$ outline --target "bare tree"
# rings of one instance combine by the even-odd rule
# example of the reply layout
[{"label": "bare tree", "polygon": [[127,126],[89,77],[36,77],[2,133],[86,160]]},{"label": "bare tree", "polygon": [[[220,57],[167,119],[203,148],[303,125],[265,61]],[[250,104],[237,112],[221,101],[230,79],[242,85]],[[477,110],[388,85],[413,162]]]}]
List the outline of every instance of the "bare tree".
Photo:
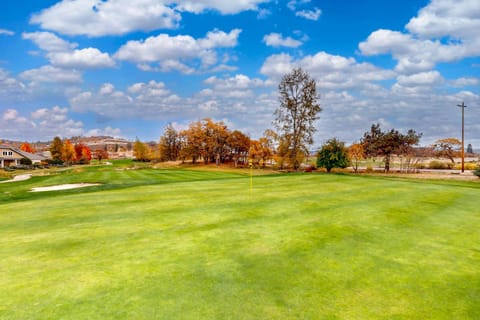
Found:
[{"label": "bare tree", "polygon": [[289,163],[296,171],[299,167],[303,158],[308,152],[308,146],[313,144],[313,135],[316,130],[314,126],[314,121],[318,119],[318,113],[322,110],[320,106],[317,102],[318,98],[316,90],[316,81],[310,78],[309,74],[300,68],[294,68],[291,73],[284,75],[279,85],[280,105],[277,109],[274,114],[276,118],[274,123],[276,128],[279,132],[280,140],[286,146],[283,151],[286,155],[279,155],[288,158]]}]

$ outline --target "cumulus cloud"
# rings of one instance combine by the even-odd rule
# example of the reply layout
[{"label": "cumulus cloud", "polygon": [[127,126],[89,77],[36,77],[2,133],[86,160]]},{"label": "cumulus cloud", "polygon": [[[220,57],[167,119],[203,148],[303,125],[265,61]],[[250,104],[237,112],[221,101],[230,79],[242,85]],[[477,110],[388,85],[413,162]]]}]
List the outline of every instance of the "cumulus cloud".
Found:
[{"label": "cumulus cloud", "polygon": [[266,45],[274,47],[285,47],[296,48],[302,45],[302,41],[296,40],[290,37],[283,38],[282,34],[276,33],[271,33],[269,34],[264,36],[263,41],[264,41]]},{"label": "cumulus cloud", "polygon": [[78,44],[69,42],[62,39],[54,34],[50,32],[33,32],[29,33],[23,33],[22,36],[23,39],[27,39],[32,41],[41,49],[50,52],[62,52],[71,50],[77,47]]},{"label": "cumulus cloud", "polygon": [[[215,50],[222,48],[228,48],[236,46],[238,41],[238,37],[241,32],[241,29],[235,29],[227,33],[220,30],[215,30],[207,33],[205,38],[196,39],[188,35],[171,36],[166,34],[150,37],[143,41],[129,41],[119,49],[115,55],[116,59],[130,61],[139,64],[139,67],[145,70],[158,70],[165,71],[176,70],[186,73],[193,73],[193,67],[197,61],[200,61],[202,69],[206,69],[217,63],[217,54]],[[157,63],[160,67],[152,67],[149,63]]]},{"label": "cumulus cloud", "polygon": [[5,29],[0,29],[0,35],[2,35],[13,36],[15,33],[13,31]]},{"label": "cumulus cloud", "polygon": [[236,76],[225,78],[219,78],[215,76],[209,77],[203,82],[211,87],[200,92],[200,96],[211,97],[217,97],[236,99],[241,99],[255,96],[254,89],[267,87],[271,84],[269,82],[256,78],[252,79],[245,75],[241,74],[234,75]]},{"label": "cumulus cloud", "polygon": [[82,82],[82,74],[75,70],[67,70],[48,65],[36,69],[32,69],[22,72],[20,75],[21,78],[29,81],[35,84],[44,82],[48,83],[71,84],[77,84]]},{"label": "cumulus cloud", "polygon": [[21,37],[32,41],[41,49],[47,52],[46,56],[54,67],[75,69],[92,69],[113,67],[116,64],[109,54],[102,52],[96,48],[74,49],[78,47],[78,44],[69,42],[62,39],[56,35],[50,32],[34,32],[30,33],[23,33]]},{"label": "cumulus cloud", "polygon": [[185,123],[207,117],[218,119],[234,119],[235,128],[248,128],[248,133],[259,134],[266,128],[270,126],[271,118],[277,99],[272,93],[272,85],[267,81],[239,74],[234,76],[222,78],[216,77],[210,77],[204,80],[205,89],[189,97],[182,97],[173,92],[162,82],[153,81],[134,83],[124,90],[117,90],[110,84],[104,84],[98,90],[81,92],[70,99],[70,104],[75,112],[93,112],[103,119],[116,119],[120,120],[141,119],[150,121],[177,122],[181,119]]},{"label": "cumulus cloud", "polygon": [[431,3],[421,10],[417,17],[412,18],[406,26],[406,29],[422,38],[441,38],[445,36],[449,36],[456,39],[465,40],[471,40],[478,41],[479,37],[477,30],[480,30],[480,7],[478,1],[474,0],[432,0]]},{"label": "cumulus cloud", "polygon": [[20,81],[13,77],[9,75],[9,73],[4,70],[0,68],[0,99],[7,99],[10,97],[18,96],[22,96],[25,90],[26,86]]},{"label": "cumulus cloud", "polygon": [[74,111],[79,112],[94,112],[103,118],[112,119],[124,119],[139,118],[148,119],[158,117],[162,114],[176,113],[175,105],[180,104],[180,98],[174,94],[170,92],[162,82],[151,81],[147,83],[136,83],[132,85],[125,91],[118,90],[110,83],[103,84],[97,92],[87,91],[79,93],[70,99],[70,103]]},{"label": "cumulus cloud", "polygon": [[340,89],[358,89],[363,87],[368,83],[372,81],[380,81],[390,79],[394,77],[395,73],[389,70],[382,69],[368,63],[359,63],[353,58],[347,58],[336,55],[331,55],[325,52],[320,52],[314,55],[308,55],[299,60],[295,60],[292,56],[285,54],[272,55],[266,59],[261,69],[261,73],[270,77],[273,81],[278,82],[284,74],[289,72],[295,67],[302,67],[309,72],[312,77],[317,80],[317,84],[321,88],[342,90]]},{"label": "cumulus cloud", "polygon": [[223,14],[235,14],[243,11],[250,10],[257,10],[259,4],[264,3],[270,0],[245,0],[235,1],[213,0],[177,0],[175,1],[166,1],[170,4],[177,4],[176,8],[182,11],[186,11],[196,13],[200,13],[206,10],[215,10]]},{"label": "cumulus cloud", "polygon": [[416,73],[431,70],[437,63],[457,61],[467,57],[480,55],[480,34],[474,30],[480,29],[480,8],[477,0],[463,0],[459,1],[447,0],[432,0],[426,7],[419,11],[418,16],[411,19],[406,26],[409,33],[382,29],[375,31],[369,35],[366,41],[359,44],[360,52],[365,55],[377,55],[390,53],[398,62],[396,68],[399,73]]},{"label": "cumulus cloud", "polygon": [[314,10],[303,10],[296,12],[296,16],[297,16],[310,20],[317,21],[320,17],[322,13],[321,9],[317,8],[314,8]]},{"label": "cumulus cloud", "polygon": [[134,1],[128,0],[64,0],[32,16],[30,23],[39,25],[44,29],[68,35],[84,35],[92,37],[111,35],[121,35],[136,31],[150,31],[164,29],[175,29],[179,26],[182,12],[201,13],[207,10],[214,10],[224,14],[235,14],[247,10],[257,10],[259,4],[267,2],[270,0],[248,0],[234,1],[212,0],[162,0],[138,0]]},{"label": "cumulus cloud", "polygon": [[377,55],[389,53],[398,61],[397,65],[395,69],[399,72],[406,73],[414,73],[431,69],[439,62],[449,62],[461,59],[466,56],[466,48],[461,44],[443,44],[438,40],[424,40],[416,39],[411,35],[389,30],[381,29],[370,34],[366,41],[360,43],[359,47],[363,55]]},{"label": "cumulus cloud", "polygon": [[431,71],[429,72],[423,72],[411,75],[405,76],[407,75],[400,75],[397,79],[400,85],[413,87],[420,86],[430,86],[442,84],[444,81],[444,79],[438,71]]},{"label": "cumulus cloud", "polygon": [[7,136],[13,139],[32,141],[45,140],[51,140],[54,136],[67,137],[84,135],[103,134],[117,136],[121,135],[120,129],[116,129],[111,127],[107,127],[103,129],[96,128],[87,130],[81,121],[76,121],[70,118],[68,108],[63,108],[59,106],[55,106],[51,108],[42,108],[35,110],[28,115],[22,115],[17,109],[7,109],[0,116],[0,136]]},{"label": "cumulus cloud", "polygon": [[295,11],[297,8],[299,6],[310,3],[312,1],[310,0],[292,0],[287,3],[287,6],[290,10]]},{"label": "cumulus cloud", "polygon": [[32,16],[30,22],[33,24],[39,24],[43,29],[55,31],[62,34],[71,35],[84,35],[94,37],[109,35],[121,35],[137,30],[150,31],[160,29],[172,29],[177,27],[181,18],[180,14],[161,1],[153,0],[138,0],[134,1],[126,0],[107,1],[95,0],[63,0],[48,8]]},{"label": "cumulus cloud", "polygon": [[451,80],[450,83],[451,86],[454,87],[460,88],[470,86],[478,86],[480,83],[480,78],[473,78],[463,77],[453,80]]},{"label": "cumulus cloud", "polygon": [[104,136],[121,137],[122,135],[122,131],[118,128],[113,128],[110,126],[108,126],[100,130],[99,128],[88,130],[85,135],[88,136]]},{"label": "cumulus cloud", "polygon": [[103,53],[95,48],[86,48],[84,49],[71,51],[69,52],[52,52],[47,55],[52,65],[64,68],[91,69],[100,68],[106,68],[113,67],[115,64],[114,60],[107,53]]}]

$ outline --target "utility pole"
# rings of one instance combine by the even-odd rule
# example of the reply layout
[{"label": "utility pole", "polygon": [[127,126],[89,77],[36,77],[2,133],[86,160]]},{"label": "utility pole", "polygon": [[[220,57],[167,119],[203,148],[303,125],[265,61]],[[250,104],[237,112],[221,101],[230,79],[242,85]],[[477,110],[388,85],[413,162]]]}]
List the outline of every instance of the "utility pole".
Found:
[{"label": "utility pole", "polygon": [[464,109],[468,106],[466,106],[463,101],[461,105],[456,105],[461,108],[462,108],[462,137],[461,154],[462,161],[461,164],[461,171],[463,174],[464,170]]}]

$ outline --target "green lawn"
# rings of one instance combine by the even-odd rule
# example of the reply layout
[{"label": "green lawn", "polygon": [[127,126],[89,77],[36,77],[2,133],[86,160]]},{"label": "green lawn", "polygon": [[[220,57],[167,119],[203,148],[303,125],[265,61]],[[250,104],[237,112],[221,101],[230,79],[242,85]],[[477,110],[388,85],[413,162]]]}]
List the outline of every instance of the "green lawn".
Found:
[{"label": "green lawn", "polygon": [[[249,176],[240,171],[156,170],[151,169],[125,170],[126,166],[100,166],[71,169],[51,176],[35,177],[31,180],[0,185],[0,319],[480,319],[480,211],[479,207],[480,183],[439,182],[345,175],[305,174],[268,175],[255,177],[251,193]],[[101,186],[60,192],[28,193],[32,187],[72,182],[100,182]]]}]

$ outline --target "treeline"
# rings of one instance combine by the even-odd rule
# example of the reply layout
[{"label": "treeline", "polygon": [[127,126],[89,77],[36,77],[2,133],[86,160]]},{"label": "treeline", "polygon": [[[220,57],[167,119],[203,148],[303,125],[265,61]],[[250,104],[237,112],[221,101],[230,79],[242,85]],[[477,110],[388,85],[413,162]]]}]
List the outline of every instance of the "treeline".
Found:
[{"label": "treeline", "polygon": [[104,150],[96,150],[92,153],[91,149],[87,146],[81,143],[72,144],[69,139],[63,140],[58,136],[53,139],[53,141],[50,146],[49,150],[51,154],[51,164],[64,164],[68,165],[77,164],[88,164],[94,158],[100,161],[103,159],[108,159],[108,152]]},{"label": "treeline", "polygon": [[224,122],[216,122],[209,118],[190,123],[187,129],[179,131],[170,124],[166,127],[163,135],[161,136],[158,144],[144,143],[137,139],[133,146],[134,156],[137,161],[150,161],[154,160],[163,162],[168,161],[190,161],[194,163],[202,162],[206,164],[213,163],[219,165],[225,163],[233,163],[235,167],[247,165],[250,160],[256,165],[264,166],[269,162],[275,159],[276,162],[281,162],[275,149],[275,135],[272,131],[267,130],[262,137],[257,140],[252,139],[246,134],[238,130],[230,130]]},{"label": "treeline", "polygon": [[[217,164],[232,163],[235,167],[248,165],[251,161],[253,165],[263,167],[269,165],[279,169],[296,169],[291,157],[291,148],[280,135],[272,130],[266,130],[258,140],[252,139],[246,134],[238,130],[230,130],[224,122],[216,122],[209,118],[189,124],[188,129],[179,131],[174,128],[172,124],[167,125],[158,143],[144,143],[137,139],[133,145],[134,155],[137,161],[177,161],[208,164],[213,163]],[[365,132],[359,143],[355,143],[348,147],[341,141],[335,138],[329,139],[321,148],[316,155],[317,159],[316,166],[326,168],[328,172],[333,168],[344,168],[351,165],[357,172],[359,161],[364,159],[382,157],[385,164],[385,172],[390,170],[390,160],[393,155],[400,156],[405,159],[405,166],[407,170],[414,167],[413,159],[417,156],[417,151],[414,147],[423,135],[411,130],[404,134],[394,129],[387,131],[382,131],[379,124],[373,124],[369,131]],[[298,152],[296,160],[305,165],[304,160],[309,156],[308,151]]]}]

